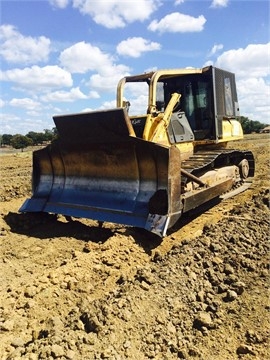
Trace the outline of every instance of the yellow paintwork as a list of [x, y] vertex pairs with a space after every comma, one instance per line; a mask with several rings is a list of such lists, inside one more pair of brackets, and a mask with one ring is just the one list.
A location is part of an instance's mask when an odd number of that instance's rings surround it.
[[223, 137], [221, 141], [227, 141], [243, 139], [243, 131], [240, 122], [235, 119], [223, 119], [222, 124], [222, 131]]
[[[138, 118], [146, 117], [145, 125], [143, 133], [143, 138], [144, 140], [170, 147], [171, 145], [167, 131], [166, 131], [174, 108], [182, 95], [174, 92], [166, 108], [163, 112], [158, 112], [156, 106], [156, 99], [157, 95], [156, 90], [158, 80], [163, 77], [168, 77], [178, 75], [202, 73], [202, 69], [194, 68], [191, 69], [180, 69], [160, 70], [138, 75], [125, 77], [119, 81], [117, 89], [117, 107], [125, 107], [126, 103], [123, 96], [124, 86], [126, 82], [136, 82], [148, 80], [149, 82], [149, 93], [147, 114], [138, 116], [131, 116], [131, 120]], [[243, 131], [240, 122], [234, 118], [224, 118], [222, 121], [222, 138], [196, 140], [192, 141], [175, 144], [181, 151], [181, 158], [184, 159], [188, 158], [194, 151], [194, 149], [204, 146], [216, 148], [226, 147], [228, 141], [238, 140], [243, 138]], [[134, 132], [129, 134], [134, 137]]]
[[192, 142], [183, 142], [185, 143], [181, 143], [175, 144], [180, 151], [181, 155], [181, 161], [186, 160], [194, 153], [194, 143]]
[[153, 142], [159, 143], [163, 144], [168, 139], [166, 130], [168, 126], [173, 110], [175, 106], [179, 101], [181, 95], [177, 93], [173, 93], [171, 98], [164, 112], [160, 112], [155, 118], [152, 114], [148, 115], [146, 122], [145, 127], [143, 134], [143, 139]]

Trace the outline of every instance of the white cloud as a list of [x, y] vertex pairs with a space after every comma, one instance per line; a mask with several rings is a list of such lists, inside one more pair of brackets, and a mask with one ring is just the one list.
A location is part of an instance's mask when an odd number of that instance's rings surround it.
[[241, 116], [245, 116], [252, 120], [257, 120], [263, 123], [270, 123], [270, 100], [269, 102], [270, 94], [270, 85], [262, 78], [254, 78], [250, 78], [244, 79], [237, 81], [238, 96], [240, 107]]
[[252, 120], [257, 120], [263, 123], [270, 123], [270, 100], [270, 86], [269, 82], [270, 70], [269, 66], [270, 54], [270, 43], [266, 44], [251, 44], [244, 48], [235, 49], [227, 51], [220, 55], [214, 65], [223, 69], [231, 71], [236, 74], [236, 81], [241, 115], [246, 116]]
[[82, 112], [91, 112], [95, 110], [92, 108], [85, 108], [80, 111]]
[[88, 97], [84, 94], [83, 94], [79, 88], [80, 87], [75, 87], [77, 88], [73, 88], [69, 91], [59, 91], [51, 92], [42, 96], [41, 99], [42, 101], [49, 102], [72, 102], [81, 99], [87, 99]]
[[144, 114], [147, 112], [148, 102], [148, 97], [147, 92], [146, 94], [142, 94], [135, 98], [129, 98], [130, 104], [129, 114], [132, 115], [141, 114], [139, 113]]
[[102, 52], [99, 48], [83, 41], [78, 43], [77, 43], [66, 49], [60, 54], [60, 61], [61, 65], [67, 69], [72, 73], [84, 73], [88, 71], [95, 71], [103, 67], [110, 66], [113, 60], [111, 56], [107, 54]]
[[89, 108], [89, 107], [82, 109], [81, 112], [89, 112], [101, 110], [114, 109], [116, 106], [116, 100], [112, 100], [110, 101], [105, 101], [101, 106], [93, 108]]
[[142, 53], [146, 52], [159, 50], [161, 49], [161, 45], [159, 43], [150, 41], [141, 37], [132, 37], [134, 38], [129, 38], [126, 40], [121, 41], [117, 46], [117, 52], [118, 54], [136, 58], [140, 57]]
[[113, 75], [109, 77], [99, 74], [95, 74], [91, 76], [88, 83], [86, 84], [91, 88], [93, 88], [101, 92], [112, 91], [110, 92], [116, 91], [116, 87], [118, 82], [121, 77], [120, 78], [116, 75]]
[[154, 66], [150, 67], [146, 69], [145, 70], [144, 72], [146, 73], [153, 72], [158, 70], [158, 67], [157, 66]]
[[17, 125], [20, 124], [20, 120], [22, 120], [17, 115], [9, 113], [4, 113], [0, 112], [0, 116], [1, 132], [3, 134], [14, 134], [14, 130], [15, 126], [14, 125], [16, 124], [16, 128], [15, 132], [18, 133], [19, 133], [18, 127]]
[[112, 100], [110, 101], [106, 101], [98, 108], [101, 110], [112, 109], [116, 107], [116, 100]]
[[100, 97], [100, 96], [97, 91], [91, 90], [89, 93], [88, 97], [92, 99], [99, 99]]
[[246, 78], [253, 77], [264, 77], [270, 74], [270, 69], [269, 65], [270, 57], [270, 43], [265, 44], [249, 44], [246, 48], [242, 48], [226, 51], [218, 57], [217, 61], [215, 62], [215, 66], [219, 67], [224, 68], [233, 72], [237, 73], [237, 76]]
[[63, 9], [67, 7], [70, 1], [68, 0], [49, 0], [49, 3], [54, 7], [58, 8]]
[[40, 106], [37, 112], [37, 110], [29, 110], [25, 113], [28, 113], [26, 114], [32, 117], [42, 117], [43, 115], [42, 111], [39, 110], [43, 110], [43, 106], [42, 109]]
[[41, 67], [37, 66], [33, 66], [22, 69], [15, 68], [17, 69], [8, 70], [4, 72], [0, 72], [0, 78], [4, 81], [8, 81], [13, 82], [17, 85], [25, 89], [39, 91], [43, 89], [65, 87], [71, 87], [73, 82], [70, 73], [57, 66], [49, 66]]
[[177, 12], [167, 15], [159, 21], [157, 20], [153, 20], [148, 27], [148, 30], [155, 31], [162, 33], [169, 32], [174, 33], [181, 32], [179, 33], [192, 32], [199, 32], [203, 30], [206, 20], [203, 15], [198, 16], [197, 18]]
[[40, 108], [40, 103], [30, 98], [13, 98], [9, 103], [10, 106], [16, 107], [23, 108], [27, 110], [36, 110], [34, 109]]
[[130, 75], [130, 70], [127, 66], [123, 65], [119, 64], [121, 65], [112, 65], [109, 67], [105, 67], [102, 69], [100, 69], [99, 73], [95, 74], [92, 75], [86, 85], [87, 85], [92, 89], [102, 92], [106, 91], [110, 91], [115, 93], [118, 82], [120, 79], [128, 75]]
[[227, 7], [228, 5], [229, 0], [213, 0], [210, 6], [210, 7], [214, 8], [223, 7]]
[[1, 98], [0, 101], [0, 107], [4, 107], [5, 105], [5, 100], [4, 102]]
[[134, 1], [104, 0], [73, 0], [73, 7], [78, 8], [81, 13], [87, 15], [91, 16], [96, 23], [103, 26], [107, 28], [123, 28], [126, 24], [131, 23], [137, 21], [143, 21], [149, 19], [150, 15], [156, 10], [161, 0], [138, 0]]
[[18, 32], [14, 26], [10, 25], [2, 25], [0, 28], [0, 55], [7, 61], [13, 63], [27, 64], [31, 64], [43, 61], [47, 61], [50, 51], [50, 47], [51, 43], [49, 39], [43, 36], [37, 37], [24, 36]]
[[97, 47], [85, 42], [80, 42], [63, 51], [60, 56], [60, 61], [63, 67], [64, 67], [73, 73], [85, 73], [89, 71], [94, 72], [94, 74], [90, 76], [89, 80], [84, 83], [91, 89], [89, 96], [92, 98], [99, 98], [100, 96], [97, 92], [111, 91], [115, 92], [116, 87], [119, 79], [129, 74], [130, 69], [126, 66], [121, 64], [115, 64], [113, 56], [103, 52]]
[[209, 54], [209, 56], [211, 56], [215, 54], [221, 50], [223, 49], [223, 44], [215, 44], [212, 48]]
[[146, 82], [138, 83], [134, 83], [130, 82], [125, 84], [125, 94], [128, 98], [128, 100], [136, 98], [143, 97], [148, 98], [148, 86]]

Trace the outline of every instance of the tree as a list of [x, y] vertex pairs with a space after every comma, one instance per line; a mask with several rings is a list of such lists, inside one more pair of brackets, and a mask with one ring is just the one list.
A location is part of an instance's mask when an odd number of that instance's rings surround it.
[[28, 146], [34, 145], [33, 144], [33, 140], [28, 137], [23, 135], [17, 134], [13, 136], [11, 142], [12, 147], [16, 149], [22, 149], [22, 150]]
[[33, 140], [33, 145], [39, 145], [45, 142], [48, 142], [53, 140], [56, 136], [55, 131], [54, 129], [50, 130], [48, 129], [44, 129], [44, 132], [37, 132], [31, 131], [26, 134], [27, 137]]
[[243, 129], [244, 134], [250, 134], [254, 132], [259, 133], [261, 129], [262, 129], [267, 126], [267, 125], [260, 122], [259, 121], [255, 121], [251, 120], [246, 117], [241, 116], [240, 119], [239, 119]]
[[2, 137], [1, 142], [1, 146], [7, 145], [11, 145], [11, 140], [13, 136], [14, 135], [8, 134], [3, 134]]
[[45, 129], [44, 130], [45, 141], [53, 141], [51, 140], [55, 139], [56, 135], [57, 135], [56, 128], [51, 129], [53, 130]]
[[46, 140], [45, 134], [40, 132], [37, 132], [31, 131], [26, 134], [26, 137], [30, 138], [33, 142], [33, 145], [38, 145], [44, 143], [42, 142]]

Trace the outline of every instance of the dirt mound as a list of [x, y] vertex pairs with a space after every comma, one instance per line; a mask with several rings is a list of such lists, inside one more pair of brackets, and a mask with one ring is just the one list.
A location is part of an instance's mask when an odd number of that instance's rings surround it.
[[256, 177], [251, 189], [233, 199], [229, 199], [204, 212], [182, 220], [176, 226], [171, 234], [162, 241], [141, 230], [108, 224], [101, 228], [97, 222], [88, 220], [70, 220], [61, 216], [24, 214], [18, 214], [18, 208], [28, 194], [27, 182], [30, 178], [31, 158], [30, 154], [20, 157], [12, 155], [3, 157], [10, 163], [1, 165], [8, 180], [8, 165], [20, 176], [9, 178], [9, 187], [16, 186], [16, 179], [24, 191], [16, 195], [2, 187], [2, 203], [0, 228], [2, 281], [1, 286], [0, 349], [1, 359], [75, 359], [135, 359], [173, 360], [178, 359], [251, 359], [262, 360], [267, 359], [269, 342], [269, 314], [270, 306], [268, 293], [269, 277], [269, 210], [268, 137], [255, 137], [236, 144], [253, 150], [257, 161]]
[[14, 198], [18, 198], [25, 197], [31, 195], [31, 175], [32, 171], [31, 164], [31, 152], [25, 153], [18, 153], [10, 155], [2, 154], [0, 152], [1, 160], [1, 165], [0, 174], [1, 178], [0, 189], [0, 201], [2, 202], [9, 201]]

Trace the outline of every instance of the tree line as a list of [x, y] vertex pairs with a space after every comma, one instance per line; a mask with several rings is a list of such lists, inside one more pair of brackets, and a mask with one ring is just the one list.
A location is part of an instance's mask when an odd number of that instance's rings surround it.
[[246, 117], [241, 116], [239, 120], [242, 126], [244, 134], [258, 133], [263, 129], [268, 126], [269, 126], [269, 124], [265, 124], [258, 121], [251, 120]]
[[51, 129], [53, 130], [46, 129], [42, 132], [37, 132], [31, 131], [26, 134], [27, 135], [15, 134], [16, 135], [6, 134], [0, 135], [0, 141], [1, 147], [10, 146], [11, 146], [16, 149], [23, 149], [29, 146], [36, 146], [45, 144], [50, 142], [56, 138], [57, 136], [57, 132], [56, 128]]
[[[24, 135], [18, 134], [14, 135], [6, 134], [0, 135], [0, 143], [1, 147], [7, 146], [11, 146], [16, 149], [23, 149], [29, 146], [35, 146], [45, 144], [54, 140], [57, 136], [57, 129], [53, 128], [52, 130], [46, 129], [42, 132], [37, 132], [31, 131]], [[268, 125], [260, 122], [251, 120], [246, 117], [241, 116], [239, 120], [242, 126], [244, 134], [258, 133]]]

